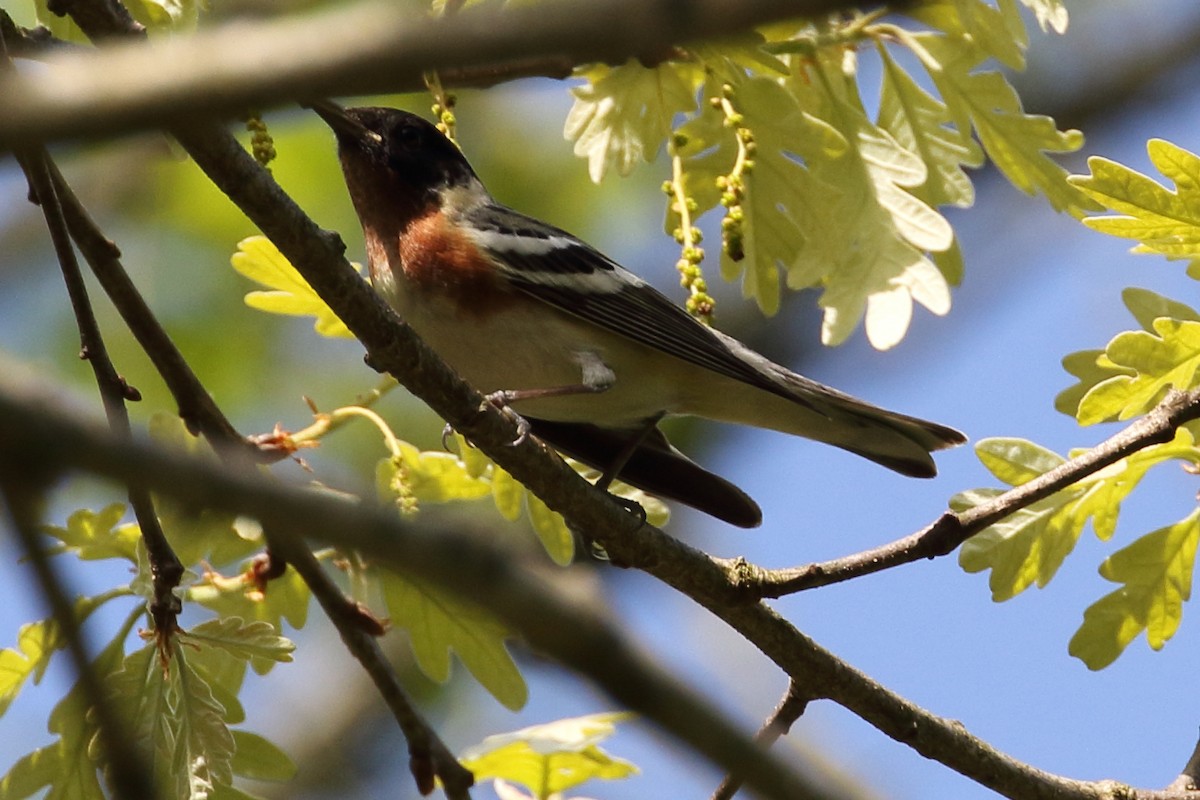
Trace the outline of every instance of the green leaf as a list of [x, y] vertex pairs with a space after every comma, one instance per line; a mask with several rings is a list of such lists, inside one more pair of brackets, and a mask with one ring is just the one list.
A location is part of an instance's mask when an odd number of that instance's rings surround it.
[[[189, 587], [186, 593], [186, 599], [196, 602], [224, 617], [235, 617], [268, 623], [277, 631], [281, 630], [285, 619], [294, 629], [303, 628], [306, 621], [311, 595], [302, 578], [289, 566], [283, 575], [269, 581], [264, 592], [260, 593], [256, 585], [243, 579], [227, 579], [211, 574], [202, 582]], [[243, 577], [251, 567], [248, 561], [242, 568]], [[255, 662], [256, 669], [267, 664]]]
[[83, 560], [96, 560], [114, 558], [123, 558], [136, 563], [136, 552], [141, 533], [137, 525], [119, 525], [126, 511], [124, 504], [114, 503], [97, 512], [85, 509], [76, 510], [68, 518], [66, 527], [44, 526], [43, 531], [63, 543], [55, 552], [72, 552]]
[[1022, 0], [1023, 4], [1033, 11], [1042, 31], [1052, 30], [1059, 34], [1064, 34], [1068, 26], [1068, 11], [1062, 0]]
[[16, 649], [5, 649], [0, 652], [0, 717], [4, 714], [18, 694], [26, 679], [32, 676], [35, 683], [39, 682], [49, 664], [52, 655], [65, 644], [58, 635], [58, 627], [52, 619], [22, 625], [18, 633]]
[[1196, 385], [1196, 372], [1200, 365], [1200, 321], [1159, 318], [1152, 322], [1153, 332], [1135, 331], [1119, 333], [1106, 347], [1106, 360], [1123, 373], [1105, 379], [1090, 389], [1080, 401], [1077, 417], [1081, 425], [1089, 425], [1112, 419], [1125, 420], [1149, 410], [1160, 401], [1169, 389], [1187, 390]]
[[1024, 113], [1017, 94], [1003, 75], [997, 72], [972, 72], [984, 55], [966, 39], [954, 39], [934, 33], [918, 33], [911, 36], [958, 128], [964, 131], [973, 126], [985, 151], [997, 167], [1016, 187], [1030, 195], [1041, 192], [1056, 210], [1068, 212], [1078, 217], [1101, 208], [1077, 187], [1068, 182], [1065, 170], [1048, 157], [1047, 153], [1067, 153], [1077, 151], [1083, 145], [1083, 135], [1077, 130], [1059, 131], [1050, 117]]
[[553, 511], [532, 493], [526, 493], [527, 510], [534, 530], [545, 549], [553, 561], [561, 566], [567, 566], [572, 562], [574, 555], [574, 537], [562, 516]]
[[171, 797], [204, 798], [217, 786], [231, 784], [234, 741], [223, 718], [224, 710], [215, 699], [208, 683], [190, 664], [187, 651], [177, 639], [171, 639], [168, 667], [163, 668], [156, 646], [152, 643], [128, 655], [110, 684], [119, 708], [127, 714], [134, 746], [142, 751], [160, 786], [167, 787]]
[[696, 91], [703, 77], [703, 71], [698, 65], [666, 61], [653, 68], [644, 67], [636, 59], [619, 66], [596, 65], [577, 71], [575, 76], [586, 80], [585, 85], [570, 89], [575, 101], [567, 117], [564, 129], [564, 138], [574, 141], [575, 155], [588, 158], [590, 179], [599, 184], [608, 170], [615, 167], [620, 175], [628, 175], [639, 159], [651, 161], [671, 129], [674, 115], [694, 110]]
[[604, 713], [558, 721], [526, 728], [510, 733], [491, 736], [462, 754], [460, 762], [475, 775], [476, 780], [506, 780], [524, 785], [536, 798], [548, 798], [566, 791], [594, 778], [608, 780], [621, 779], [639, 773], [635, 765], [606, 753], [598, 744], [613, 734], [617, 723], [632, 717], [627, 713]]
[[186, 642], [220, 649], [238, 659], [254, 662], [291, 662], [295, 644], [278, 634], [276, 628], [267, 622], [259, 621], [248, 622], [237, 617], [225, 617], [204, 622], [189, 629], [181, 635]]
[[[89, 743], [96, 730], [88, 711], [87, 693], [78, 680], [51, 711], [48, 726], [50, 732], [58, 736], [56, 741], [21, 758], [0, 782], [0, 797], [16, 800], [47, 788], [43, 800], [102, 800], [106, 797], [98, 776], [99, 761], [89, 754]], [[125, 640], [136, 621], [142, 617], [140, 611], [128, 616], [115, 635], [91, 664], [95, 674], [103, 678], [117, 669], [121, 662]]]
[[992, 56], [1009, 68], [1020, 71], [1025, 67], [1024, 51], [1028, 44], [1028, 37], [1014, 0], [999, 0], [998, 7], [994, 7], [981, 0], [937, 0], [917, 5], [905, 13], [945, 32], [956, 45], [977, 48], [983, 57]]
[[[937, 314], [945, 314], [951, 305], [947, 279], [924, 253], [946, 251], [953, 244], [953, 231], [943, 216], [908, 190], [925, 186], [930, 172], [920, 155], [905, 148], [888, 131], [870, 121], [859, 97], [855, 77], [838, 63], [821, 58], [810, 66], [806, 79], [792, 81], [806, 110], [839, 132], [848, 146], [839, 156], [816, 159], [809, 164], [813, 175], [824, 183], [839, 187], [840, 193], [825, 200], [842, 228], [842, 243], [822, 279], [825, 290], [819, 301], [825, 312], [821, 340], [828, 345], [840, 344], [864, 320], [868, 340], [877, 349], [888, 349], [902, 340], [911, 320], [914, 300]], [[789, 271], [788, 286], [797, 289], [812, 284], [813, 275], [806, 268]]]
[[232, 770], [235, 775], [259, 781], [283, 782], [292, 779], [297, 771], [297, 767], [287, 754], [276, 745], [260, 735], [242, 730], [233, 730], [232, 734], [236, 749], [232, 762]]
[[891, 135], [904, 150], [918, 155], [927, 169], [927, 178], [922, 185], [909, 187], [908, 191], [931, 206], [950, 205], [967, 208], [974, 203], [974, 186], [962, 167], [979, 167], [983, 161], [982, 151], [966, 132], [954, 128], [947, 107], [923, 89], [893, 59], [881, 42], [877, 48], [883, 61], [884, 68], [878, 124]]
[[1144, 330], [1152, 331], [1154, 320], [1163, 317], [1200, 322], [1200, 315], [1188, 305], [1170, 299], [1149, 290], [1131, 287], [1122, 291], [1122, 300]]
[[1025, 439], [995, 437], [983, 439], [976, 443], [975, 450], [979, 459], [993, 475], [1011, 486], [1018, 486], [1066, 462], [1062, 457]]
[[[780, 300], [780, 264], [790, 271], [788, 283], [796, 288], [817, 284], [830, 270], [845, 241], [828, 203], [840, 190], [818, 180], [794, 158], [814, 159], [846, 147], [840, 135], [827, 124], [803, 112], [793, 95], [770, 78], [751, 78], [736, 85], [734, 104], [744, 123], [753, 133], [756, 149], [753, 172], [746, 176], [743, 206], [744, 257], [739, 262], [722, 253], [721, 270], [726, 280], [742, 279], [742, 295], [754, 299], [765, 314], [777, 312]], [[697, 203], [697, 215], [716, 205], [722, 196], [715, 181], [733, 170], [737, 149], [733, 133], [724, 124], [724, 115], [705, 103], [698, 114], [678, 130], [685, 141], [677, 150], [684, 162], [686, 192]], [[705, 89], [707, 97], [721, 97], [721, 86], [711, 81]], [[676, 224], [669, 214], [666, 227], [671, 231]]]
[[[1078, 378], [1078, 382], [1064, 390], [1056, 397], [1055, 404], [1056, 409], [1071, 416], [1078, 416], [1081, 401], [1095, 386], [1116, 376], [1137, 377], [1137, 370], [1116, 365], [1103, 350], [1086, 350], [1070, 354], [1063, 359], [1063, 365], [1067, 372]], [[1122, 296], [1124, 303], [1144, 330], [1152, 332], [1154, 320], [1163, 317], [1200, 321], [1200, 315], [1190, 307], [1159, 295], [1149, 290], [1131, 287], [1124, 290]], [[1113, 421], [1117, 419], [1120, 409], [1116, 409], [1112, 414], [1100, 421]]]
[[[231, 265], [242, 275], [268, 288], [271, 291], [254, 291], [247, 294], [244, 301], [251, 307], [270, 313], [300, 316], [315, 316], [314, 329], [318, 334], [329, 337], [353, 338], [353, 334], [306, 282], [290, 263], [265, 236], [252, 236], [239, 242], [238, 251], [231, 258]], [[354, 264], [355, 269], [361, 273], [361, 265]]]
[[[1200, 453], [1189, 430], [1180, 428], [1171, 442], [1148, 447], [1024, 509], [1018, 511], [966, 541], [959, 552], [959, 565], [969, 573], [990, 569], [989, 586], [997, 603], [1011, 598], [1033, 585], [1046, 586], [1077, 542], [1089, 518], [1099, 538], [1106, 539], [1114, 534], [1121, 503], [1153, 466], [1174, 459], [1193, 465], [1200, 463]], [[994, 474], [1012, 485], [1019, 485], [1061, 464], [1062, 457], [1034, 444], [1018, 439], [985, 439], [976, 446], [981, 459]], [[950, 500], [954, 510], [964, 510], [996, 497], [1000, 490], [988, 489], [961, 493]]]
[[1109, 557], [1100, 568], [1101, 576], [1124, 586], [1094, 603], [1084, 614], [1084, 622], [1070, 641], [1069, 652], [1095, 671], [1112, 663], [1141, 631], [1145, 630], [1150, 647], [1158, 651], [1175, 632], [1182, 618], [1182, 603], [1190, 597], [1192, 574], [1197, 544], [1200, 539], [1200, 509], [1179, 522], [1146, 535]]
[[460, 599], [416, 578], [381, 571], [380, 582], [392, 622], [407, 631], [416, 661], [422, 672], [436, 682], [445, 683], [450, 677], [450, 651], [456, 653], [468, 670], [503, 705], [516, 711], [527, 701], [527, 687], [503, 641], [510, 635], [501, 623], [483, 609]]
[[1165, 140], [1153, 139], [1148, 142], [1147, 148], [1152, 164], [1176, 186], [1174, 192], [1143, 174], [1105, 158], [1095, 156], [1088, 159], [1091, 175], [1071, 176], [1071, 182], [1106, 209], [1118, 212], [1117, 216], [1089, 217], [1083, 222], [1097, 231], [1137, 241], [1134, 251], [1158, 253], [1172, 259], [1200, 257], [1200, 157]]

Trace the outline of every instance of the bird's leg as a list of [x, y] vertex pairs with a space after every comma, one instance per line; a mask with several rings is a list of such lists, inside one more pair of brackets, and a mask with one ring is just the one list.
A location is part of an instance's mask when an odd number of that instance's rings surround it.
[[605, 469], [600, 478], [595, 485], [606, 492], [627, 463], [665, 414], [665, 412], [660, 412], [647, 419], [641, 427], [634, 430], [634, 434]]
[[[611, 388], [615, 381], [616, 376], [597, 354], [590, 352], [581, 352], [576, 356], [581, 369], [581, 383], [549, 387], [496, 391], [485, 396], [487, 401], [513, 418], [518, 428], [518, 436], [510, 445], [515, 446], [523, 442], [530, 431], [530, 424], [511, 408], [511, 404], [517, 402], [583, 394], [601, 393]], [[619, 466], [624, 466], [624, 461], [629, 459], [627, 454]], [[644, 432], [635, 444], [639, 444]]]

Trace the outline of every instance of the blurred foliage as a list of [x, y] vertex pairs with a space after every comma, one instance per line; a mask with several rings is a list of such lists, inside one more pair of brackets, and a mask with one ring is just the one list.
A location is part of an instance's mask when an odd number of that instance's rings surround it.
[[[1095, 230], [1136, 240], [1136, 251], [1192, 260], [1188, 274], [1200, 278], [1198, 158], [1159, 139], [1148, 145], [1152, 162], [1175, 189], [1105, 159], [1091, 159], [1092, 174], [1069, 179], [1052, 157], [1080, 148], [1083, 135], [1025, 111], [998, 65], [1021, 70], [1028, 36], [1017, 0], [935, 0], [905, 19], [857, 14], [770, 26], [722, 42], [693, 45], [656, 64], [581, 65], [561, 137], [525, 123], [506, 90], [465, 93], [454, 108], [459, 140], [500, 200], [590, 238], [620, 240], [648, 234], [643, 189], [660, 180], [633, 170], [665, 149], [672, 158], [665, 228], [686, 248], [680, 261], [703, 273], [696, 217], [723, 216], [720, 273], [769, 314], [781, 307], [784, 290], [816, 290], [825, 344], [840, 344], [862, 326], [871, 345], [886, 350], [905, 337], [916, 306], [945, 315], [966, 267], [944, 210], [974, 203], [971, 171], [989, 161], [1021, 190], [1079, 218], [1103, 208], [1116, 213], [1084, 219]], [[561, 518], [460, 438], [452, 452], [437, 450], [434, 416], [399, 393], [347, 405], [376, 380], [339, 322], [227, 199], [162, 137], [152, 135], [128, 143], [74, 148], [63, 153], [64, 170], [107, 232], [122, 245], [130, 272], [202, 380], [240, 430], [296, 430], [316, 407], [316, 428], [342, 416], [376, 418], [376, 429], [359, 424], [298, 437], [327, 444], [278, 471], [313, 469], [324, 491], [375, 482], [379, 501], [407, 514], [429, 504], [489, 498], [500, 518], [525, 519], [550, 560], [563, 565], [574, 557], [575, 539]], [[244, 729], [240, 696], [247, 669], [263, 674], [292, 657], [282, 626], [305, 627], [311, 597], [292, 569], [264, 589], [253, 570], [262, 534], [249, 522], [160, 503], [163, 527], [190, 571], [179, 594], [211, 615], [158, 646], [134, 641], [151, 585], [144, 546], [123, 505], [100, 503], [45, 529], [60, 557], [117, 562], [132, 572], [130, 580], [76, 602], [80, 620], [107, 604], [133, 606], [95, 661], [172, 796], [241, 797], [232, 776], [287, 781], [295, 767], [271, 742]], [[1198, 470], [1200, 457], [1190, 425], [1170, 442], [1145, 449], [995, 525], [964, 545], [959, 560], [971, 572], [987, 570], [994, 599], [1002, 600], [1052, 580], [1089, 522], [1101, 540], [1115, 537], [1120, 507], [1151, 468], [1172, 461]], [[1127, 290], [1124, 300], [1142, 329], [1118, 334], [1105, 348], [1068, 355], [1063, 364], [1080, 380], [1056, 404], [1085, 425], [1145, 414], [1170, 389], [1194, 389], [1200, 358], [1200, 316], [1184, 304], [1141, 290]], [[1069, 649], [1095, 670], [1111, 663], [1142, 630], [1156, 649], [1176, 632], [1190, 588], [1200, 514], [1192, 513], [1112, 552], [1099, 571], [1119, 588], [1089, 607]], [[501, 704], [516, 709], [528, 690], [506, 644], [509, 634], [486, 610], [464, 605], [412, 576], [391, 576], [349, 559], [337, 562], [355, 592], [385, 604], [421, 670], [438, 682], [449, 679], [452, 651]], [[599, 715], [501, 735], [463, 757], [481, 776], [519, 783], [535, 798], [565, 791], [592, 777], [621, 778], [636, 770], [598, 748], [620, 716]], [[274, 143], [273, 176], [319, 224], [342, 233], [353, 256], [364, 249], [326, 129], [305, 111], [269, 113], [255, 131]], [[54, 743], [26, 755], [0, 782], [0, 796], [99, 797], [93, 723], [75, 686], [49, 715]], [[87, 368], [67, 365], [79, 345], [57, 298], [39, 300], [44, 244], [6, 232], [5, 258], [22, 267], [8, 276], [0, 313], [20, 310], [27, 357], [88, 386]], [[173, 403], [149, 363], [107, 305], [98, 303], [115, 362], [146, 399], [138, 413], [163, 442], [196, 449], [177, 421], [151, 416]], [[63, 643], [52, 620], [23, 625], [13, 648], [0, 651], [0, 713], [29, 682], [37, 683]], [[1023, 439], [982, 440], [976, 453], [998, 480], [1015, 487], [1064, 463], [1062, 457]], [[185, 32], [204, 22], [203, 5], [188, 0], [136, 0], [130, 10], [156, 34]], [[1042, 29], [1062, 33], [1068, 18], [1059, 0], [1022, 0]], [[250, 286], [224, 266], [240, 241], [235, 267], [270, 291], [251, 291], [246, 300], [258, 310], [317, 317], [315, 338], [308, 322], [257, 313], [238, 299]], [[45, 20], [64, 39], [80, 35], [37, 0], [16, 15]], [[881, 68], [879, 97], [863, 96], [859, 60], [870, 58]], [[615, 487], [662, 523], [666, 507], [628, 488]], [[958, 510], [986, 501], [1001, 491], [981, 488], [955, 497]], [[386, 97], [371, 102], [422, 109], [428, 98]], [[635, 182], [591, 187], [613, 171]], [[9, 225], [21, 227], [32, 212], [14, 208]], [[403, 439], [392, 432], [393, 419], [404, 419]]]

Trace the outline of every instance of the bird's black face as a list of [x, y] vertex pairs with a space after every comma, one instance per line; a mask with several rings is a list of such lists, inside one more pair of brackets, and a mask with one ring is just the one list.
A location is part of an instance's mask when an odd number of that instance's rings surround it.
[[342, 109], [331, 103], [313, 103], [312, 108], [335, 130], [339, 145], [339, 153], [349, 183], [354, 184], [356, 175], [361, 181], [367, 177], [364, 173], [372, 173], [373, 182], [385, 177], [411, 192], [433, 193], [444, 187], [462, 185], [475, 178], [474, 172], [458, 148], [429, 122], [409, 112], [381, 107], [365, 107]]

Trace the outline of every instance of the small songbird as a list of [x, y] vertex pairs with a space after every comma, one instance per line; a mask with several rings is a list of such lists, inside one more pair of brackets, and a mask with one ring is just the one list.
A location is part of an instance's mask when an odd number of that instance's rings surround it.
[[791, 372], [697, 320], [638, 277], [571, 234], [499, 204], [490, 195], [458, 148], [430, 123], [411, 113], [378, 106], [348, 109], [323, 100], [309, 105], [333, 128], [350, 197], [362, 223], [373, 286], [432, 349], [477, 390], [501, 398], [526, 420], [532, 433], [560, 451], [650, 493], [685, 503], [737, 526], [754, 527], [761, 523], [761, 509], [740, 488], [697, 465], [672, 446], [656, 425], [664, 415], [691, 415], [776, 430], [835, 445], [909, 476], [932, 477], [936, 471], [930, 452], [965, 442], [963, 434], [944, 426], [885, 410]]

